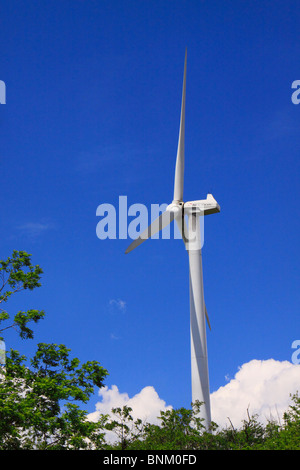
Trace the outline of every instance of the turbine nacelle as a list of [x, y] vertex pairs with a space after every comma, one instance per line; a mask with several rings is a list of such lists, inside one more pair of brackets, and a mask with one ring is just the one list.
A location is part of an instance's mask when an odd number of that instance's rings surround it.
[[166, 211], [171, 213], [176, 217], [184, 210], [184, 215], [188, 215], [192, 213], [196, 213], [202, 215], [207, 215], [220, 212], [220, 206], [212, 195], [213, 194], [207, 194], [207, 198], [203, 200], [188, 201], [186, 203], [178, 201], [174, 201], [167, 206]]
[[212, 195], [213, 194], [208, 194], [206, 199], [204, 200], [189, 201], [185, 203], [184, 204], [184, 213], [187, 214], [194, 213], [198, 213], [201, 215], [207, 215], [220, 212], [220, 207], [219, 205]]

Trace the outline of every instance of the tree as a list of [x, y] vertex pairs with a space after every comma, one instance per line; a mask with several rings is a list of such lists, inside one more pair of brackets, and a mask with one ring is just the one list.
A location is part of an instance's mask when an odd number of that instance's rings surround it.
[[300, 450], [300, 398], [298, 392], [292, 395], [291, 394], [292, 403], [283, 416], [283, 425], [281, 426], [276, 423], [269, 423], [266, 427], [265, 439], [261, 449], [278, 450]]
[[181, 408], [161, 411], [159, 417], [160, 425], [147, 423], [144, 427], [140, 440], [134, 440], [129, 447], [130, 449], [153, 450], [188, 450], [200, 448], [200, 441], [206, 433], [200, 417], [199, 419], [199, 411], [202, 403], [198, 401], [193, 403], [191, 409]]
[[239, 429], [234, 428], [234, 427], [230, 419], [229, 419], [231, 427], [223, 429], [218, 431], [216, 435], [216, 441], [222, 449], [237, 450], [249, 450], [254, 449], [261, 445], [264, 441], [264, 436], [265, 432], [264, 428], [258, 420], [258, 415], [250, 415], [248, 408], [247, 410], [247, 415], [248, 419], [244, 419], [242, 422], [242, 427]]
[[125, 450], [134, 442], [139, 438], [143, 436], [144, 425], [141, 419], [134, 420], [131, 414], [133, 408], [126, 406], [120, 407], [112, 408], [112, 419], [108, 420], [108, 416], [105, 425], [105, 429], [111, 431], [115, 433], [119, 440], [115, 447], [120, 449]]
[[[31, 291], [37, 287], [41, 286], [40, 279], [41, 275], [43, 272], [39, 265], [33, 266], [31, 262], [31, 255], [24, 251], [20, 251], [14, 250], [11, 257], [8, 257], [7, 260], [0, 260], [0, 305], [6, 303], [13, 294], [26, 290], [30, 290]], [[30, 321], [36, 323], [45, 315], [44, 311], [36, 310], [29, 310], [25, 312], [21, 310], [15, 314], [12, 323], [7, 326], [0, 328], [0, 333], [10, 328], [14, 328], [19, 334], [22, 339], [33, 338], [33, 330], [27, 326]], [[12, 317], [7, 311], [0, 307], [0, 323], [7, 321]], [[4, 340], [1, 336], [0, 340]]]
[[40, 343], [34, 356], [30, 362], [32, 367], [27, 367], [24, 363], [26, 358], [17, 352], [12, 350], [7, 358], [5, 367], [2, 371], [2, 380], [0, 380], [0, 449], [79, 449], [93, 446], [98, 448], [105, 443], [101, 432], [102, 422], [95, 423], [89, 422], [86, 418], [87, 413], [79, 408], [77, 402], [86, 403], [94, 390], [94, 386], [103, 387], [103, 380], [107, 373], [97, 362], [91, 361], [81, 365], [77, 358], [70, 359], [69, 354], [70, 350], [63, 345], [47, 344]]
[[[105, 415], [97, 424], [87, 420], [87, 412], [79, 407], [79, 403], [86, 403], [96, 387], [101, 387], [108, 373], [97, 361], [91, 361], [81, 364], [78, 358], [70, 358], [70, 349], [63, 345], [39, 343], [35, 354], [28, 364], [25, 356], [14, 350], [10, 350], [6, 357], [5, 366], [0, 367], [0, 449], [74, 449], [101, 448], [105, 447], [103, 428], [106, 419]], [[14, 251], [11, 258], [0, 262], [1, 288], [0, 303], [6, 302], [15, 293], [27, 289], [32, 290], [40, 285], [41, 267], [31, 265], [31, 256], [23, 251]], [[29, 321], [38, 322], [44, 315], [44, 311], [30, 310], [26, 312], [16, 312], [10, 325], [1, 329], [2, 333], [9, 328], [14, 328], [22, 338], [33, 338], [33, 331], [28, 326]], [[4, 322], [11, 317], [6, 310], [1, 309], [0, 321]]]

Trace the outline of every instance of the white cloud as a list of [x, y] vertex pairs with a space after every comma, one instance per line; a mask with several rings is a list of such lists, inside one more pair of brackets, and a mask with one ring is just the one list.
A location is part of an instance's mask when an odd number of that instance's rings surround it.
[[111, 339], [114, 340], [118, 340], [119, 338], [119, 336], [118, 336], [113, 333], [111, 333], [110, 336]]
[[278, 420], [282, 418], [283, 414], [288, 408], [291, 402], [290, 395], [300, 389], [300, 365], [296, 365], [286, 361], [277, 361], [273, 359], [267, 360], [253, 360], [241, 366], [233, 379], [227, 384], [211, 394], [211, 401], [212, 419], [221, 427], [230, 426], [228, 416], [235, 427], [240, 427], [243, 419], [247, 419], [247, 407], [251, 415], [258, 414], [259, 421], [264, 424], [271, 418]]
[[53, 224], [49, 223], [33, 222], [28, 222], [24, 224], [19, 226], [18, 225], [18, 229], [22, 234], [27, 236], [31, 238], [35, 238], [47, 231], [54, 228]]
[[109, 305], [115, 307], [119, 310], [123, 312], [126, 310], [126, 301], [119, 299], [112, 299], [109, 301]]
[[158, 394], [152, 386], [146, 386], [138, 393], [131, 398], [127, 393], [121, 393], [115, 384], [111, 388], [105, 387], [99, 390], [99, 396], [103, 399], [96, 404], [96, 412], [89, 414], [89, 419], [94, 421], [98, 419], [99, 414], [110, 414], [112, 408], [127, 406], [132, 408], [131, 414], [134, 420], [140, 418], [145, 421], [153, 423], [159, 423], [158, 416], [160, 416], [160, 410], [164, 411], [173, 407], [167, 406], [165, 401], [160, 398]]

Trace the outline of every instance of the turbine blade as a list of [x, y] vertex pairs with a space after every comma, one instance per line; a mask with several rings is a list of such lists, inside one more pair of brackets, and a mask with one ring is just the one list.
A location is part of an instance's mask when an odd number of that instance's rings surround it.
[[178, 145], [176, 163], [175, 171], [174, 190], [174, 194], [173, 201], [183, 201], [184, 171], [184, 152], [185, 130], [185, 111], [186, 89], [186, 75], [187, 53], [186, 49], [185, 55], [184, 72], [182, 93], [181, 116], [180, 121], [180, 125]]
[[130, 252], [137, 247], [146, 240], [160, 231], [168, 225], [173, 221], [175, 216], [174, 212], [170, 211], [164, 211], [158, 218], [154, 220], [150, 226], [140, 234], [140, 236], [130, 244], [128, 248], [126, 249], [125, 254], [129, 253]]
[[207, 322], [208, 325], [210, 330], [211, 330], [211, 327], [207, 311], [206, 306], [205, 304], [205, 314]]

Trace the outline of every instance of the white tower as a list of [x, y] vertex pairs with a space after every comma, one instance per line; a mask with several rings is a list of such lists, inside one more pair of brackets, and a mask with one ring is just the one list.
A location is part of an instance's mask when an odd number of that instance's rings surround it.
[[[189, 256], [190, 300], [190, 323], [192, 402], [199, 401], [203, 403], [200, 409], [199, 417], [203, 419], [203, 425], [209, 430], [211, 420], [209, 382], [205, 316], [210, 327], [204, 299], [203, 281], [202, 258], [201, 250], [203, 242], [201, 238], [200, 218], [207, 215], [220, 212], [220, 207], [212, 195], [208, 194], [206, 200], [183, 202], [184, 170], [185, 109], [186, 93], [186, 75], [187, 55], [186, 51], [185, 56], [181, 111], [180, 126], [175, 173], [173, 201], [161, 215], [135, 240], [130, 245], [124, 253], [128, 253], [169, 224], [175, 220], [179, 228]], [[188, 219], [188, 227], [185, 220], [186, 215]]]

